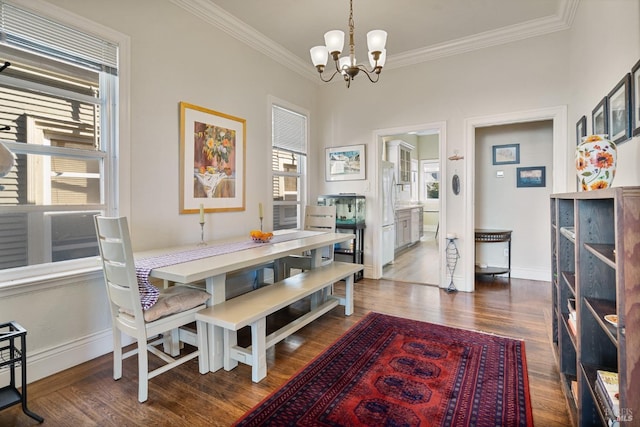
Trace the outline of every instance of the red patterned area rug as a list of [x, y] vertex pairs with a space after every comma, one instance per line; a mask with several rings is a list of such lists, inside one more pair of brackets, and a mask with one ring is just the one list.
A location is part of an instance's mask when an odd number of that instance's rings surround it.
[[529, 391], [524, 342], [508, 338], [374, 313], [370, 313], [281, 387], [237, 421], [236, 426], [517, 426], [533, 426], [533, 421]]

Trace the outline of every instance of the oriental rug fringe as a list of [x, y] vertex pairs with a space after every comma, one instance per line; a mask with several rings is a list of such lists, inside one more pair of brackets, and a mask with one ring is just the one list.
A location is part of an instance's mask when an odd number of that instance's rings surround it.
[[236, 426], [498, 426], [533, 426], [526, 361], [523, 341], [376, 313], [370, 313], [281, 387], [237, 421]]

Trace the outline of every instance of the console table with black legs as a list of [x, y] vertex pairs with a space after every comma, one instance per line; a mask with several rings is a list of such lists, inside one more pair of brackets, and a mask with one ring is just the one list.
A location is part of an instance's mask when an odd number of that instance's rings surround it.
[[[0, 325], [0, 370], [9, 368], [10, 374], [10, 384], [0, 388], [0, 410], [7, 408], [21, 402], [22, 409], [25, 414], [41, 423], [45, 420], [42, 417], [30, 411], [27, 407], [27, 385], [26, 362], [26, 330], [16, 322], [7, 322]], [[15, 370], [18, 365], [21, 370], [21, 392], [16, 386], [16, 375]]]
[[508, 267], [503, 267], [487, 266], [483, 268], [477, 265], [475, 266], [475, 275], [492, 275], [507, 274], [510, 279], [511, 261], [511, 236], [512, 230], [481, 229], [475, 229], [475, 243], [499, 243], [504, 242], [507, 244], [508, 258]]

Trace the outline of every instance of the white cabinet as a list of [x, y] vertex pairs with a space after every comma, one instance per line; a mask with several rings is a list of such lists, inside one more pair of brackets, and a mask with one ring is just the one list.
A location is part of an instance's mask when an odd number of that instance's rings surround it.
[[422, 208], [412, 208], [411, 211], [411, 243], [414, 243], [420, 240], [421, 234], [421, 226]]
[[423, 208], [419, 206], [420, 207], [413, 207], [401, 208], [396, 210], [396, 231], [395, 248], [398, 252], [418, 242], [422, 236], [422, 214]]
[[411, 181], [411, 151], [415, 148], [410, 144], [401, 140], [392, 140], [386, 142], [387, 160], [395, 164], [397, 183], [400, 184], [409, 184]]
[[402, 249], [407, 246], [411, 243], [411, 218], [410, 211], [406, 209], [402, 209], [397, 211], [396, 232], [396, 243], [395, 247], [397, 250]]

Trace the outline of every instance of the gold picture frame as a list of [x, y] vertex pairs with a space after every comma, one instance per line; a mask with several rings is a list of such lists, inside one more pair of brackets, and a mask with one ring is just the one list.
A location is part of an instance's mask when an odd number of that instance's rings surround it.
[[180, 214], [199, 213], [202, 204], [204, 212], [245, 211], [246, 120], [180, 101]]

